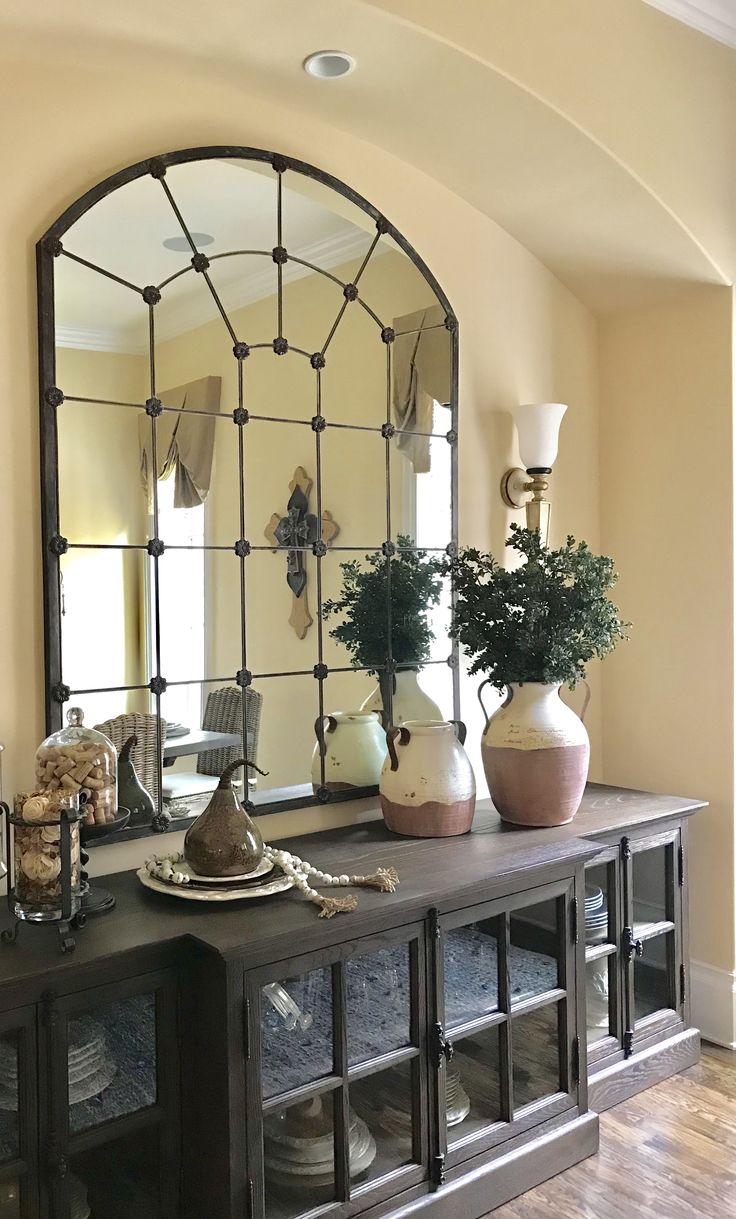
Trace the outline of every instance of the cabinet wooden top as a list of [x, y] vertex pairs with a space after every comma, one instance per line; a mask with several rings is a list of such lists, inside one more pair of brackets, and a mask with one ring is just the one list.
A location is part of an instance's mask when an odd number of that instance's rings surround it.
[[[590, 784], [574, 823], [551, 829], [521, 830], [503, 825], [489, 801], [480, 802], [472, 834], [449, 839], [407, 839], [389, 833], [381, 820], [291, 839], [281, 844], [330, 873], [369, 874], [381, 865], [397, 867], [401, 884], [393, 895], [366, 889], [356, 890], [360, 905], [354, 913], [319, 920], [316, 907], [292, 891], [261, 901], [220, 906], [190, 903], [143, 889], [132, 871], [105, 878], [105, 885], [115, 893], [118, 907], [111, 913], [89, 921], [77, 934], [77, 949], [70, 957], [60, 954], [54, 930], [23, 927], [16, 945], [0, 945], [0, 983], [3, 1007], [19, 1001], [15, 995], [32, 983], [69, 990], [99, 981], [88, 972], [95, 965], [106, 975], [123, 953], [137, 952], [141, 958], [129, 972], [139, 972], [177, 958], [184, 937], [221, 956], [241, 955], [245, 963], [255, 965], [338, 943], [421, 917], [431, 905], [445, 911], [469, 905], [476, 898], [505, 895], [568, 874], [572, 865], [596, 856], [595, 838], [646, 828], [656, 831], [658, 823], [691, 814], [704, 805], [700, 800], [650, 794]], [[152, 849], [165, 849], [166, 838], [151, 839]]]

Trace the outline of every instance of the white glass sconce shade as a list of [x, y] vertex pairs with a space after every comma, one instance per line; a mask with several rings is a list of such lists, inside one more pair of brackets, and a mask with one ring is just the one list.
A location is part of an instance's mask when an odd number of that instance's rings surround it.
[[566, 404], [557, 403], [519, 404], [511, 412], [516, 424], [521, 461], [526, 470], [551, 470], [557, 457], [559, 430], [562, 419], [567, 409]]

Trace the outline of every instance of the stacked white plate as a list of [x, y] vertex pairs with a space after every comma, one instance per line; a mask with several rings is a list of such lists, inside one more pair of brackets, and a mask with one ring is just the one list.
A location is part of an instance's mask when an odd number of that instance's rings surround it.
[[[96, 1096], [110, 1084], [115, 1076], [117, 1068], [108, 1051], [105, 1036], [101, 1027], [88, 1016], [72, 1019], [69, 1024], [68, 1073], [69, 1104], [76, 1104]], [[0, 1041], [0, 1110], [18, 1111], [18, 1076], [17, 1053], [15, 1046], [8, 1042]]]
[[586, 890], [585, 903], [585, 918], [586, 942], [590, 943], [604, 941], [608, 934], [608, 912], [606, 898], [601, 888], [597, 886], [587, 886]]

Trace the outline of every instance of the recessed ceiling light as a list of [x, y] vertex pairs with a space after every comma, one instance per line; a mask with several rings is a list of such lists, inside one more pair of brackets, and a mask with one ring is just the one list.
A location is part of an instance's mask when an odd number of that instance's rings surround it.
[[356, 66], [356, 60], [346, 52], [337, 50], [325, 50], [311, 54], [305, 59], [303, 65], [305, 71], [310, 75], [319, 79], [335, 79], [352, 73]]
[[[191, 248], [190, 243], [184, 235], [167, 238], [162, 242], [163, 246], [168, 249], [177, 252], [190, 252]], [[213, 243], [214, 237], [206, 233], [192, 232], [191, 235], [192, 241], [198, 249]]]

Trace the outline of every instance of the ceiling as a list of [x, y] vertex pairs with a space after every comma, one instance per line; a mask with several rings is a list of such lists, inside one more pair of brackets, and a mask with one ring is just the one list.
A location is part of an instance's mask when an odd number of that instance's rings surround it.
[[[143, 81], [163, 63], [178, 65], [184, 88], [188, 72], [234, 83], [242, 93], [242, 124], [246, 129], [249, 96], [290, 108], [296, 124], [306, 115], [374, 144], [434, 177], [505, 228], [536, 255], [597, 314], [646, 305], [682, 282], [731, 283], [736, 269], [736, 171], [734, 163], [734, 115], [736, 111], [736, 54], [638, 0], [452, 0], [255, 0], [222, 0], [206, 7], [202, 0], [127, 0], [125, 5], [100, 5], [98, 0], [68, 0], [60, 7], [37, 0], [4, 0], [0, 28], [5, 55], [49, 58], [51, 82], [93, 60], [112, 71], [134, 61]], [[338, 82], [317, 81], [303, 74], [300, 63], [311, 50], [339, 45], [358, 56], [358, 71]], [[312, 161], [321, 164], [321, 149], [315, 148]]]

